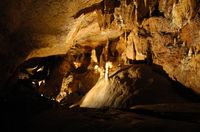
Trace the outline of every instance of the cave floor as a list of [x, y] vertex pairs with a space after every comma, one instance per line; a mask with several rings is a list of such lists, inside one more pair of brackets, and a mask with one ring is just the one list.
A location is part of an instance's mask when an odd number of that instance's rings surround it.
[[61, 106], [52, 101], [47, 100], [43, 98], [34, 98], [30, 99], [24, 98], [20, 100], [19, 99], [11, 100], [6, 100], [1, 99], [1, 128], [5, 131], [40, 131], [51, 132], [82, 131], [134, 131], [138, 132], [155, 131], [169, 132], [173, 131], [180, 132], [200, 132], [200, 107], [199, 103], [177, 104], [148, 105], [131, 107], [133, 109], [114, 109], [108, 108], [98, 109], [80, 108], [76, 107], [71, 109], [66, 108], [65, 106]]

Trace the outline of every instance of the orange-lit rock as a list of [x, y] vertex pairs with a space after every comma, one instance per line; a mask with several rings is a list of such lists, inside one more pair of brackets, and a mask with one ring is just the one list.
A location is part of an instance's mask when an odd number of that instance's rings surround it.
[[[20, 1], [14, 0], [0, 1], [1, 16], [0, 29], [0, 57], [1, 61], [0, 70], [1, 75], [0, 80], [0, 87], [9, 84], [12, 79], [17, 67], [25, 61], [35, 57], [45, 57], [49, 56], [71, 54], [69, 51], [74, 48], [80, 49], [85, 53], [89, 51], [96, 50], [98, 63], [100, 67], [103, 67], [105, 62], [112, 61], [114, 67], [121, 66], [125, 64], [136, 63], [146, 63], [150, 64], [154, 63], [163, 67], [164, 71], [168, 74], [170, 78], [179, 82], [183, 85], [200, 94], [198, 66], [200, 65], [198, 61], [199, 57], [199, 37], [200, 32], [199, 25], [200, 21], [199, 10], [200, 4], [198, 0], [183, 0], [179, 1], [171, 0], [168, 1], [164, 0], [157, 1], [149, 0], [108, 1], [98, 0], [74, 0], [76, 1], [65, 0], [61, 2], [57, 0], [40, 1], [24, 0]], [[59, 69], [63, 70], [61, 65], [58, 69], [52, 69], [56, 72], [52, 79], [58, 76], [58, 83], [60, 88], [64, 74], [57, 70]], [[57, 83], [51, 85], [49, 81], [49, 87], [54, 87]], [[73, 53], [78, 55], [78, 52]]]
[[153, 71], [155, 69], [151, 67], [143, 65], [135, 65], [135, 66], [123, 68], [119, 70], [116, 74], [111, 74], [109, 80], [106, 81], [104, 78], [98, 81], [94, 87], [87, 93], [79, 103], [80, 107], [99, 108], [109, 107], [120, 108], [128, 108], [133, 105], [142, 104], [151, 104], [172, 103], [176, 103], [180, 102], [185, 101], [184, 99], [175, 93], [174, 94], [175, 87], [173, 87], [169, 81]]
[[6, 1], [1, 1], [0, 4], [1, 14], [0, 19], [3, 20], [0, 24], [1, 43], [0, 48], [2, 52], [0, 56], [1, 60], [0, 73], [1, 73], [0, 82], [1, 87], [8, 84], [9, 79], [12, 75], [18, 66], [26, 60], [35, 57], [43, 57], [52, 55], [65, 54], [69, 49], [73, 43], [73, 38], [76, 34], [81, 21], [82, 17], [75, 19], [74, 17], [77, 13], [83, 9], [88, 8], [92, 6], [101, 2], [103, 0], [79, 0], [75, 1], [65, 0], [64, 2], [60, 2], [56, 0], [43, 1], [21, 0], [23, 1], [11, 0]]

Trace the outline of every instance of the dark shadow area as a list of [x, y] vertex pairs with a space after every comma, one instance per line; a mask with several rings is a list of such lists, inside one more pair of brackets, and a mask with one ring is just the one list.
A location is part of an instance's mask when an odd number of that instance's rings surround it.
[[107, 8], [106, 13], [112, 13], [114, 12], [114, 8], [117, 7], [121, 6], [120, 5], [120, 1], [116, 0], [105, 0], [99, 3], [89, 7], [81, 10], [74, 15], [74, 18], [78, 18], [80, 15], [85, 14], [86, 14], [95, 10], [102, 10], [103, 13], [105, 13], [104, 9]]
[[57, 103], [54, 101], [38, 95], [25, 95], [19, 94], [21, 95], [15, 96], [3, 97], [0, 98], [0, 106], [1, 104], [0, 114], [1, 118], [0, 119], [1, 123], [1, 127], [5, 132], [18, 131], [25, 127], [26, 122], [45, 111], [49, 110], [57, 106]]
[[[0, 121], [3, 122], [3, 127], [8, 131], [18, 130], [23, 131], [49, 131], [47, 132], [56, 131], [119, 131], [137, 131], [144, 132], [148, 130], [160, 132], [162, 130], [166, 130], [163, 132], [180, 131], [200, 131], [200, 112], [193, 111], [190, 109], [199, 109], [200, 97], [188, 88], [185, 87], [179, 83], [170, 79], [166, 73], [161, 66], [154, 64], [149, 64], [153, 71], [166, 78], [172, 83], [175, 92], [189, 101], [188, 105], [180, 106], [182, 104], [172, 104], [176, 106], [171, 108], [171, 104], [167, 104], [162, 107], [165, 109], [172, 108], [168, 111], [163, 111], [156, 107], [151, 109], [147, 106], [148, 107], [141, 107], [133, 109], [115, 109], [109, 108], [95, 109], [81, 108], [77, 107], [72, 109], [69, 109], [59, 104], [54, 100], [37, 94], [34, 90], [37, 86], [33, 85], [33, 80], [20, 81], [15, 85], [16, 91], [12, 91], [9, 95], [3, 96], [0, 97], [0, 101], [1, 109], [0, 108], [1, 117]], [[132, 65], [128, 65], [118, 71], [109, 76], [111, 77], [118, 73], [131, 67]], [[147, 61], [135, 61], [134, 64], [141, 65], [147, 65]], [[176, 108], [180, 108], [183, 110], [176, 110]]]
[[102, 10], [103, 8], [103, 2], [102, 2], [98, 4], [96, 4], [87, 8], [83, 9], [78, 12], [72, 17], [77, 18], [81, 15], [84, 14], [86, 14], [95, 10]]
[[[160, 17], [164, 17], [164, 13], [159, 11], [159, 2], [157, 2], [155, 6], [155, 8], [151, 15], [153, 16]], [[151, 17], [151, 16], [150, 15], [150, 17]]]
[[163, 69], [162, 66], [154, 64], [152, 64], [152, 67], [153, 71], [161, 75], [170, 81], [172, 85], [174, 88], [174, 92], [175, 92], [184, 98], [191, 102], [199, 103], [200, 101], [200, 95], [199, 95], [196, 93], [190, 88], [185, 87], [185, 86], [178, 82], [171, 79], [168, 75]]
[[[177, 108], [183, 108], [183, 111], [178, 111], [180, 112], [174, 111], [173, 110], [172, 108], [171, 111], [164, 111], [164, 112], [159, 110], [158, 108], [160, 107], [158, 104], [157, 108], [158, 107], [156, 110], [156, 106], [154, 109], [148, 110], [148, 107], [152, 107], [147, 105], [142, 108], [136, 108], [128, 111], [137, 113], [138, 114], [149, 116], [155, 117], [163, 119], [167, 119], [181, 121], [186, 121], [191, 123], [195, 123], [199, 124], [200, 114], [200, 112], [193, 112], [189, 111], [192, 109], [190, 109], [193, 105], [193, 108], [197, 107], [199, 110], [199, 103], [194, 103], [188, 104], [186, 103], [184, 107], [180, 106], [183, 104], [164, 104], [164, 107], [162, 107], [167, 109], [173, 106], [175, 111], [176, 107]], [[187, 110], [184, 110], [185, 109]]]

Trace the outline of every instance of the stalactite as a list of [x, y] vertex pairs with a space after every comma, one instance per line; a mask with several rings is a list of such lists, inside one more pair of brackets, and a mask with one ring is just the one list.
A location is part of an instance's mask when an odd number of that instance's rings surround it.
[[132, 1], [131, 5], [131, 9], [129, 17], [130, 22], [132, 22], [132, 17], [134, 9], [134, 3]]
[[193, 52], [192, 48], [189, 48], [188, 55], [189, 58], [191, 58], [193, 54]]
[[110, 28], [111, 22], [111, 20], [110, 15], [111, 17], [110, 11], [112, 7], [111, 8], [109, 4], [108, 6], [109, 2], [113, 2], [112, 1], [104, 0], [103, 14], [103, 20], [104, 18], [103, 22], [104, 20], [104, 28]]
[[177, 40], [175, 37], [174, 40], [173, 45], [176, 46]]
[[151, 18], [152, 14], [152, 9], [149, 5], [149, 15]]
[[103, 3], [103, 29], [107, 28], [106, 27], [106, 17], [107, 7], [106, 0], [104, 0]]
[[123, 23], [122, 28], [124, 28], [126, 22], [125, 21], [125, 2], [126, 4], [125, 0], [122, 0], [121, 3], [121, 10], [122, 22], [123, 22], [122, 25]]
[[107, 42], [105, 48], [105, 61], [108, 61], [108, 56], [109, 52], [108, 54], [109, 50], [108, 51], [109, 47], [109, 39], [107, 37]]
[[124, 31], [125, 43], [127, 46], [127, 32], [125, 28], [124, 30], [126, 31]]
[[145, 9], [147, 6], [147, 0], [144, 0]]
[[136, 0], [134, 1], [135, 11], [135, 21], [138, 26], [138, 5]]
[[124, 32], [124, 36], [125, 44], [127, 43], [127, 24], [128, 18], [127, 20], [126, 13], [127, 5], [126, 0], [122, 0], [121, 3], [121, 10], [122, 20], [123, 24], [122, 22], [122, 28]]
[[187, 23], [190, 24], [191, 16], [190, 12], [188, 10], [186, 13]]
[[107, 11], [107, 0], [104, 0], [104, 15]]
[[96, 11], [97, 13], [97, 21], [100, 28], [101, 31], [104, 27], [104, 16], [102, 16], [102, 12], [100, 11]]
[[186, 45], [185, 40], [182, 44], [182, 47], [185, 47]]
[[149, 65], [151, 65], [153, 61], [152, 58], [152, 47], [150, 42], [149, 41], [148, 39], [147, 44], [147, 58], [146, 58], [148, 66]]
[[[172, 10], [172, 18], [175, 16], [175, 11], [176, 3], [173, 3]], [[175, 23], [173, 18], [172, 21], [172, 23]]]
[[189, 6], [190, 8], [188, 12], [187, 11], [188, 17], [188, 22], [189, 24], [192, 18], [193, 12], [192, 6], [193, 8], [191, 1], [189, 1]]

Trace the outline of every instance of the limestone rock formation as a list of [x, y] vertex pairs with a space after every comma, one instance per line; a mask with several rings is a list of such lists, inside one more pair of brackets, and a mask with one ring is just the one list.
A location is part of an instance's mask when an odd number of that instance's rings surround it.
[[[18, 68], [28, 60], [35, 58], [42, 58], [54, 56], [60, 56], [62, 59], [54, 63], [58, 65], [49, 71], [48, 77], [43, 79], [47, 81], [46, 88], [49, 88], [49, 96], [54, 96], [61, 89], [62, 83], [67, 73], [71, 72], [77, 59], [81, 59], [79, 53], [87, 54], [83, 60], [90, 59], [91, 51], [95, 51], [96, 55], [97, 61], [90, 64], [82, 63], [83, 67], [87, 70], [97, 67], [103, 68], [107, 61], [111, 61], [115, 67], [129, 64], [144, 63], [149, 65], [154, 64], [159, 65], [168, 75], [172, 79], [198, 94], [200, 94], [200, 72], [199, 74], [200, 60], [199, 48], [200, 42], [200, 0], [120, 0], [122, 1], [114, 0], [48, 0], [44, 1], [38, 0], [8, 0], [6, 1], [0, 1], [0, 62], [0, 90], [6, 90], [8, 85], [13, 83], [18, 72]], [[116, 80], [110, 83], [117, 84]], [[53, 88], [58, 86], [58, 91]], [[66, 69], [65, 65], [69, 66]], [[51, 93], [53, 91], [56, 93]]]
[[130, 66], [123, 68], [117, 71], [111, 75], [110, 76], [109, 80], [105, 80], [104, 78], [99, 80], [96, 84], [83, 98], [80, 103], [80, 107], [99, 108], [109, 107], [118, 108], [128, 108], [133, 105], [142, 104], [151, 104], [174, 103], [180, 103], [186, 100], [177, 94], [176, 93], [174, 88], [170, 81], [153, 71], [155, 69], [151, 67], [143, 65], [137, 65], [130, 67]]
[[73, 1], [69, 0], [62, 1], [52, 0], [45, 1], [35, 0], [37, 1], [29, 0], [24, 0], [20, 1], [14, 0], [10, 0], [6, 1], [1, 1], [0, 4], [1, 13], [0, 17], [1, 21], [0, 26], [1, 27], [0, 32], [1, 39], [0, 40], [1, 43], [0, 48], [1, 52], [0, 53], [1, 66], [0, 71], [1, 75], [0, 80], [0, 86], [2, 90], [5, 85], [9, 84], [9, 79], [15, 71], [18, 66], [26, 60], [31, 58], [38, 57], [44, 57], [48, 56], [61, 54], [65, 54], [70, 48], [73, 43], [73, 39], [79, 30], [79, 28], [85, 16], [83, 15], [76, 19], [74, 16], [80, 11], [86, 8], [88, 8], [101, 2], [103, 0], [77, 0]]

